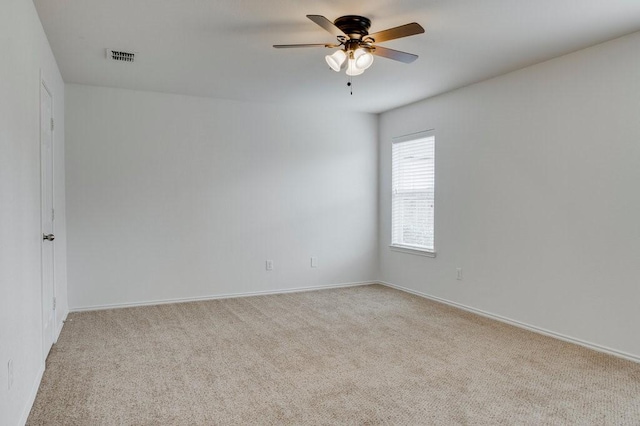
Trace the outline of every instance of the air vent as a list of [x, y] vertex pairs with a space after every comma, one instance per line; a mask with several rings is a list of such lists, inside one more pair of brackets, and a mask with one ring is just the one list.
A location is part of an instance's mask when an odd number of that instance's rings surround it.
[[115, 61], [128, 62], [134, 62], [135, 54], [134, 52], [128, 52], [109, 49], [106, 49], [106, 53], [107, 59]]

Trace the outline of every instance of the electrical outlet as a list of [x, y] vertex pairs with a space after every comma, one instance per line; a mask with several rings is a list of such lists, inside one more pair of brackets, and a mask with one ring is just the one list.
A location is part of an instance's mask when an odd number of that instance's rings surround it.
[[311, 268], [317, 268], [318, 266], [318, 258], [316, 257], [311, 257], [311, 261], [310, 264]]
[[266, 270], [268, 271], [272, 271], [273, 269], [273, 260], [266, 260]]
[[456, 279], [458, 280], [462, 280], [463, 278], [463, 269], [461, 267], [457, 267], [459, 268], [456, 268]]
[[7, 367], [8, 367], [8, 390], [10, 390], [12, 388], [14, 379], [13, 360], [11, 359], [9, 359]]

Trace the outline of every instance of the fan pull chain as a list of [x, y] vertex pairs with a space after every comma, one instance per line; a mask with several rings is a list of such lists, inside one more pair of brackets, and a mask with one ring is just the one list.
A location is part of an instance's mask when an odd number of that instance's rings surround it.
[[347, 85], [350, 89], [350, 95], [353, 95], [352, 77], [353, 76], [349, 76], [349, 82], [348, 80]]

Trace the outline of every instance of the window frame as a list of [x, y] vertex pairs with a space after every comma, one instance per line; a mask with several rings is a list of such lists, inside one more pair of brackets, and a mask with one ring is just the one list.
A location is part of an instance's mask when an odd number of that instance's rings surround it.
[[[436, 188], [435, 179], [436, 157], [436, 146], [435, 129], [430, 129], [392, 138], [391, 143], [391, 213], [390, 217], [391, 231], [389, 248], [394, 251], [411, 254], [429, 257], [436, 257], [436, 244], [435, 219], [436, 213], [435, 209], [436, 201]], [[397, 244], [393, 244], [393, 229], [394, 225], [393, 220], [393, 170], [393, 145], [420, 139], [430, 138], [434, 137], [433, 144], [433, 168], [434, 172], [433, 181], [433, 189], [434, 193], [433, 198], [433, 250], [416, 246]]]

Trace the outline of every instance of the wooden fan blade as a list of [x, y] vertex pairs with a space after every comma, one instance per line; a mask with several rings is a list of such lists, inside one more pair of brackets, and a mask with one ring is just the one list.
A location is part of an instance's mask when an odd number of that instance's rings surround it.
[[317, 47], [323, 47], [332, 48], [339, 47], [339, 45], [329, 44], [290, 44], [286, 45], [273, 45], [274, 48], [298, 48]]
[[412, 54], [408, 53], [391, 49], [378, 46], [375, 46], [373, 51], [371, 53], [375, 55], [398, 61], [405, 63], [410, 63], [416, 60], [419, 56]]
[[423, 33], [425, 32], [424, 28], [415, 22], [381, 31], [373, 34], [369, 34], [368, 36], [374, 39], [376, 43], [382, 42], [405, 37]]
[[325, 17], [320, 15], [307, 15], [307, 19], [308, 18], [321, 27], [336, 37], [341, 36], [347, 36], [329, 20]]

